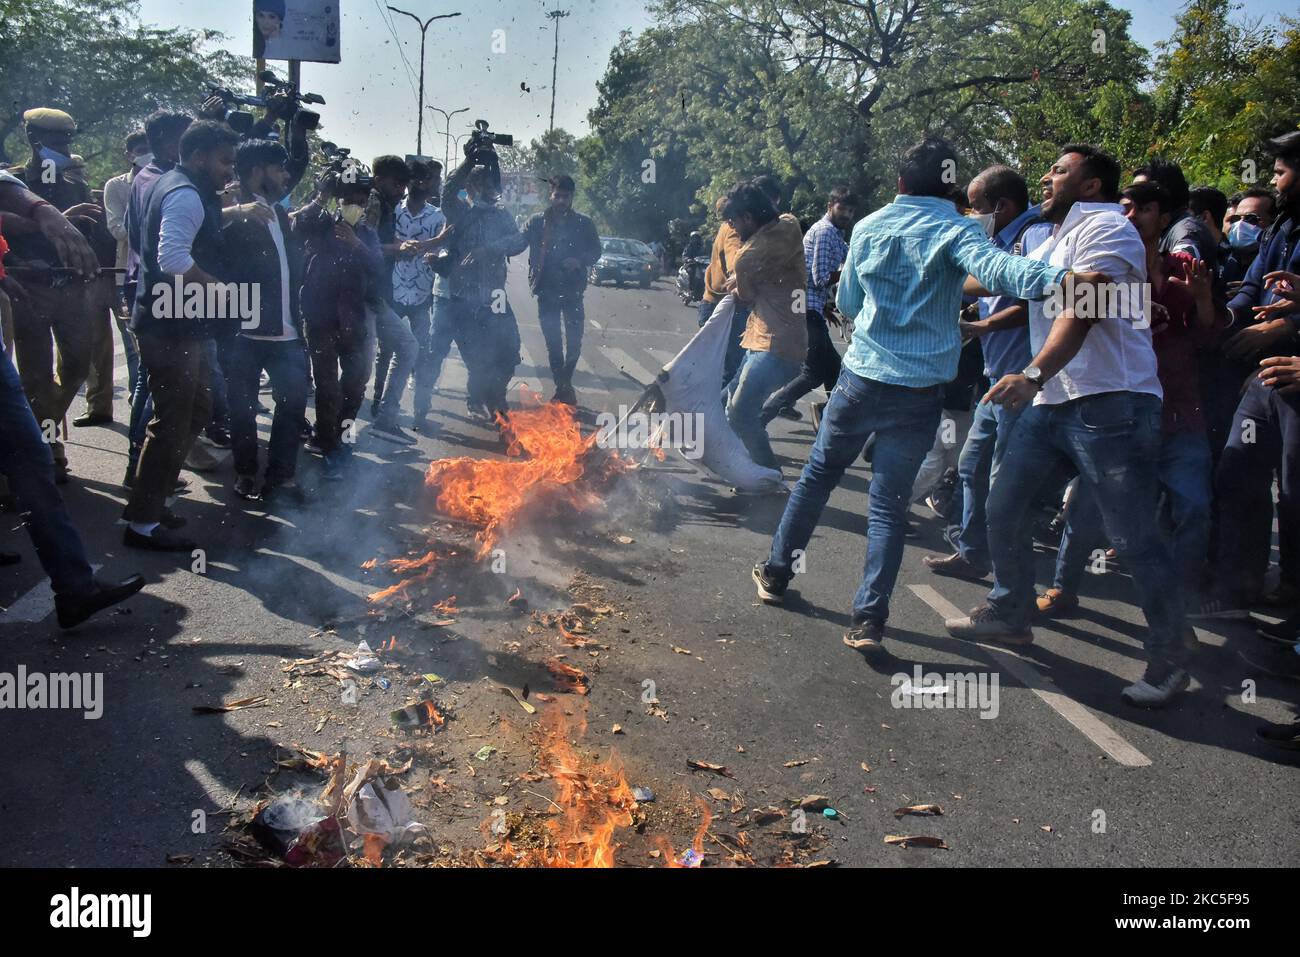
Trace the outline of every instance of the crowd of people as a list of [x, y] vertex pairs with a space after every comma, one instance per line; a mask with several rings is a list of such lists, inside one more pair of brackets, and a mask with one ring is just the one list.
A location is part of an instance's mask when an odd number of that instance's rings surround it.
[[[1261, 602], [1293, 613], [1262, 632], [1275, 652], [1252, 660], [1273, 674], [1300, 675], [1300, 347], [1300, 132], [1272, 139], [1273, 184], [1228, 197], [1212, 187], [1190, 188], [1177, 164], [1154, 159], [1126, 179], [1115, 159], [1089, 144], [1069, 144], [1039, 181], [1039, 203], [1021, 171], [994, 165], [959, 185], [957, 153], [943, 140], [928, 137], [901, 158], [896, 199], [861, 219], [866, 204], [845, 187], [829, 191], [824, 217], [804, 229], [775, 176], [741, 182], [719, 201], [712, 251], [700, 240], [686, 255], [709, 254], [701, 326], [725, 299], [735, 305], [720, 386], [728, 423], [758, 466], [781, 468], [767, 433], [775, 418], [801, 419], [797, 403], [820, 386], [828, 395], [810, 405], [816, 438], [755, 581], [763, 602], [780, 603], [797, 576], [829, 495], [859, 456], [872, 464], [865, 567], [845, 643], [869, 657], [880, 656], [913, 504], [924, 503], [945, 522], [952, 553], [925, 558], [932, 573], [993, 583], [985, 604], [945, 625], [954, 639], [1022, 646], [1033, 642], [1032, 621], [1075, 611], [1089, 564], [1117, 562], [1130, 574], [1146, 623], [1146, 674], [1122, 693], [1134, 705], [1162, 707], [1188, 686], [1196, 617], [1243, 616]], [[509, 429], [508, 387], [520, 362], [520, 328], [505, 289], [508, 260], [525, 252], [558, 402], [572, 404], [585, 323], [583, 293], [602, 246], [593, 221], [573, 209], [576, 186], [567, 175], [552, 178], [549, 206], [521, 228], [500, 202], [500, 169], [476, 139], [444, 182], [440, 163], [397, 155], [329, 167], [297, 209], [288, 200], [310, 167], [305, 127], [282, 105], [241, 134], [211, 101], [197, 115], [160, 111], [123, 140], [124, 171], [95, 195], [75, 170], [75, 119], [59, 109], [33, 108], [23, 117], [32, 157], [0, 176], [0, 220], [6, 353], [0, 398], [0, 462], [54, 589], [65, 628], [139, 590], [141, 579], [98, 583], [56, 487], [70, 480], [65, 418], [83, 385], [87, 407], [71, 424], [86, 429], [112, 422], [114, 326], [127, 354], [130, 401], [124, 544], [133, 549], [187, 553], [198, 547], [173, 504], [186, 487], [181, 471], [211, 469], [214, 449], [232, 449], [235, 494], [268, 507], [309, 502], [296, 476], [302, 452], [320, 456], [325, 480], [346, 478], [369, 385], [372, 434], [406, 446], [427, 431], [442, 367], [454, 343], [468, 369], [467, 409], [484, 424]], [[1034, 539], [1059, 545], [1053, 586], [1038, 595], [1034, 587]], [[1274, 506], [1280, 530], [1280, 576], [1267, 591]], [[270, 442], [260, 449], [256, 418], [271, 412]], [[1300, 725], [1268, 733], [1294, 746]], [[401, 403], [411, 385], [414, 418], [404, 423]], [[260, 408], [265, 383], [274, 408]], [[850, 338], [841, 357], [834, 333]]]

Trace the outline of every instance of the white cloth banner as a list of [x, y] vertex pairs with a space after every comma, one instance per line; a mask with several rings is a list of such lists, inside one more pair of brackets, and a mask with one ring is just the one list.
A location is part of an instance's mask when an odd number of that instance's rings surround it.
[[[775, 492], [785, 487], [779, 470], [765, 468], [753, 462], [741, 440], [730, 428], [721, 399], [722, 378], [735, 304], [734, 296], [728, 295], [718, 304], [709, 320], [689, 343], [665, 368], [668, 381], [659, 383], [669, 416], [697, 416], [696, 446], [686, 458], [693, 464], [705, 467], [743, 492], [756, 493]], [[663, 439], [665, 430], [661, 427], [654, 439]]]

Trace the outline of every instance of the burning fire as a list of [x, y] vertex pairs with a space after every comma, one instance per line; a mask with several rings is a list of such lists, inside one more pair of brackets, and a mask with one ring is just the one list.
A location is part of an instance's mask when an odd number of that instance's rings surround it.
[[[555, 402], [541, 407], [516, 410], [505, 425], [510, 441], [506, 461], [459, 458], [432, 462], [424, 483], [437, 495], [437, 508], [445, 514], [477, 525], [478, 559], [486, 557], [502, 534], [529, 504], [548, 498], [558, 499], [581, 511], [599, 504], [599, 498], [579, 481], [588, 476], [588, 454], [595, 445], [596, 435], [583, 436], [574, 408]], [[609, 471], [619, 471], [625, 466], [612, 454], [602, 467]]]
[[500, 854], [516, 866], [568, 868], [613, 868], [618, 847], [615, 836], [619, 829], [633, 826], [632, 812], [638, 807], [619, 762], [613, 753], [607, 762], [595, 764], [586, 761], [572, 748], [571, 739], [586, 733], [585, 714], [578, 719], [576, 728], [570, 726], [561, 709], [553, 708], [546, 712], [541, 725], [540, 770], [554, 781], [553, 817], [547, 823], [547, 839], [544, 847], [517, 852], [507, 839], [502, 842]]

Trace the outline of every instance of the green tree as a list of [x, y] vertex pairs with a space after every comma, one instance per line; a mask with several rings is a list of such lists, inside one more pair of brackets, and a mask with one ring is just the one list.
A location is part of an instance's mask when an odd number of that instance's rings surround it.
[[212, 86], [246, 85], [253, 77], [253, 60], [212, 47], [223, 36], [217, 32], [152, 27], [141, 23], [134, 0], [0, 0], [0, 163], [25, 162], [29, 154], [22, 132], [22, 113], [41, 106], [63, 109], [73, 115], [81, 129], [75, 146], [87, 161], [91, 183], [99, 184], [118, 171], [120, 140], [154, 110], [163, 107], [195, 109]]
[[1300, 21], [1284, 18], [1280, 29], [1265, 25], [1257, 19], [1237, 20], [1233, 15], [1242, 8], [1230, 0], [1192, 0], [1179, 17], [1174, 37], [1158, 46], [1157, 73], [1159, 80], [1154, 96], [1160, 126], [1153, 148], [1182, 164], [1190, 181], [1215, 185], [1227, 192], [1246, 186], [1267, 183], [1267, 159], [1260, 148], [1266, 139], [1297, 127], [1300, 109]]

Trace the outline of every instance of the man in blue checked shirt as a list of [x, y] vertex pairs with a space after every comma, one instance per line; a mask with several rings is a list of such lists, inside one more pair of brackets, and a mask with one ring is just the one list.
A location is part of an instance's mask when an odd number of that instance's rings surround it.
[[870, 656], [881, 650], [890, 597], [902, 559], [909, 495], [922, 460], [932, 444], [941, 417], [943, 385], [956, 376], [961, 339], [958, 323], [963, 284], [970, 274], [987, 290], [1028, 299], [1044, 298], [1056, 288], [1106, 281], [1098, 274], [1073, 274], [1065, 269], [997, 250], [979, 223], [959, 214], [949, 196], [957, 167], [954, 150], [941, 139], [929, 138], [903, 154], [895, 201], [860, 222], [854, 230], [836, 301], [842, 314], [855, 317], [855, 331], [808, 462], [788, 502], [767, 561], [756, 566], [752, 575], [762, 602], [779, 605], [795, 572], [804, 570], [806, 548], [830, 494], [872, 433], [876, 434], [864, 576], [853, 602], [852, 625], [844, 643]]
[[838, 278], [849, 249], [843, 235], [855, 222], [860, 203], [846, 187], [834, 188], [829, 196], [826, 215], [809, 229], [803, 239], [807, 269], [807, 309], [808, 349], [800, 374], [766, 401], [762, 414], [765, 424], [779, 415], [795, 420], [801, 418], [794, 404], [814, 388], [822, 385], [829, 393], [838, 379], [841, 369], [841, 358], [831, 339], [826, 309], [831, 288]]

